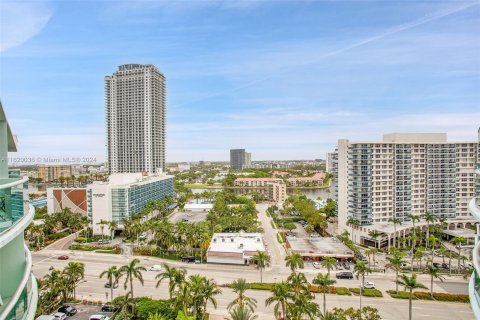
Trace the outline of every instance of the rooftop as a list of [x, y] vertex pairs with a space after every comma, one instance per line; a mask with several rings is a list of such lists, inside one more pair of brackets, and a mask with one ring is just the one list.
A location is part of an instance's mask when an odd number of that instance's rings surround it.
[[261, 233], [248, 233], [240, 232], [238, 233], [214, 233], [208, 251], [211, 252], [229, 252], [242, 253], [246, 251], [251, 252], [261, 251], [265, 251], [264, 243], [263, 242]]
[[292, 251], [294, 251], [303, 255], [312, 256], [327, 256], [341, 258], [346, 258], [353, 257], [354, 255], [353, 251], [343, 244], [341, 241], [334, 237], [326, 237], [328, 238], [320, 237], [286, 237]]

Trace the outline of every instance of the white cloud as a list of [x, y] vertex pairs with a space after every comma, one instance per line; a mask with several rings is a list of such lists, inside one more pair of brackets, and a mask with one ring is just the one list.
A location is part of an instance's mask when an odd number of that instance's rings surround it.
[[52, 9], [46, 2], [40, 1], [31, 2], [11, 1], [0, 1], [0, 52], [3, 52], [11, 48], [21, 45], [39, 33], [46, 25], [50, 19], [53, 13]]

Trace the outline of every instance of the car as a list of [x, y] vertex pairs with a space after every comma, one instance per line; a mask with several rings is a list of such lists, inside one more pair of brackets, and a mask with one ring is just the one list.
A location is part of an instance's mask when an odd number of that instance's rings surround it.
[[314, 267], [314, 268], [319, 269], [321, 266], [320, 262], [316, 261], [312, 263]]
[[65, 313], [61, 312], [57, 312], [51, 315], [57, 320], [64, 320], [68, 317], [67, 316]]
[[195, 257], [193, 256], [184, 256], [181, 258], [182, 262], [188, 262], [186, 263], [195, 262]]
[[68, 316], [72, 316], [76, 314], [77, 313], [77, 309], [71, 306], [65, 305], [58, 309], [58, 312], [60, 312], [64, 313]]
[[161, 271], [162, 269], [163, 268], [159, 265], [155, 265], [151, 266], [148, 270], [149, 271]]
[[409, 265], [405, 262], [404, 262], [400, 264], [400, 268], [407, 268], [408, 266]]
[[105, 315], [95, 314], [96, 315], [91, 315], [89, 318], [89, 320], [107, 320], [111, 319], [109, 317]]
[[55, 320], [56, 318], [54, 316], [50, 315], [40, 315], [40, 316], [35, 319], [38, 320]]
[[[111, 288], [110, 283], [111, 282], [106, 282], [104, 286], [106, 288]], [[113, 287], [114, 289], [118, 288], [118, 283], [116, 282], [113, 283]]]
[[449, 269], [449, 264], [445, 263], [442, 263], [442, 268], [447, 269]]
[[69, 258], [70, 257], [66, 255], [62, 255], [58, 257], [58, 260], [68, 260]]
[[443, 266], [439, 263], [433, 263], [433, 267], [437, 268], [441, 268]]
[[109, 305], [104, 305], [101, 307], [101, 311], [104, 312], [117, 312], [119, 309], [120, 308], [115, 306]]
[[197, 264], [201, 264], [201, 261], [197, 259], [196, 259], [194, 263]]
[[353, 279], [353, 273], [351, 272], [340, 272], [336, 274], [336, 278], [339, 279]]
[[363, 284], [363, 288], [368, 289], [375, 289], [375, 283], [373, 282], [368, 281]]

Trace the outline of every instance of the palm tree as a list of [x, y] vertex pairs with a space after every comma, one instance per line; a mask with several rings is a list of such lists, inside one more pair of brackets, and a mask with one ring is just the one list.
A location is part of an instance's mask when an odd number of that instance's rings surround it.
[[347, 225], [350, 225], [352, 232], [351, 237], [351, 241], [354, 242], [354, 227], [359, 225], [359, 221], [355, 218], [351, 216], [349, 216], [347, 221]]
[[[404, 262], [403, 257], [404, 259], [404, 253], [398, 250], [394, 250], [391, 255], [393, 256], [387, 257], [388, 262], [387, 266], [388, 268], [392, 268], [396, 273], [396, 279], [398, 279], [398, 274], [401, 269], [401, 266]], [[398, 283], [396, 283], [396, 291], [398, 295]]]
[[172, 267], [165, 263], [163, 263], [162, 266], [164, 271], [156, 275], [155, 279], [158, 279], [156, 286], [158, 288], [161, 283], [164, 279], [169, 279], [169, 292], [170, 302], [174, 301], [173, 300], [173, 294], [176, 288], [180, 287], [180, 286], [185, 280], [186, 270], [182, 269], [178, 269], [174, 267]]
[[361, 310], [362, 294], [362, 290], [365, 283], [364, 278], [365, 278], [365, 274], [368, 274], [372, 272], [370, 268], [366, 266], [366, 264], [362, 261], [357, 261], [354, 267], [354, 275], [355, 273], [357, 279], [359, 279], [359, 277], [361, 277], [360, 294], [359, 296], [360, 300], [360, 308]]
[[110, 222], [102, 219], [96, 224], [99, 225], [100, 225], [102, 236], [102, 241], [103, 243], [104, 235], [104, 230], [105, 226], [109, 225]]
[[307, 279], [304, 273], [300, 273], [292, 272], [288, 278], [287, 279], [288, 282], [293, 292], [294, 296], [294, 298], [297, 298], [300, 294], [302, 292], [308, 291], [308, 288], [309, 284]]
[[397, 224], [400, 225], [402, 224], [402, 220], [396, 217], [393, 217], [389, 219], [388, 222], [391, 222], [393, 224], [394, 228], [394, 243], [394, 247], [398, 247], [396, 245], [397, 232], [396, 234], [396, 226]]
[[[135, 312], [136, 303], [130, 291], [125, 296], [121, 296], [115, 299], [115, 305], [120, 308], [118, 312], [117, 316], [120, 316], [122, 320], [130, 320], [134, 314]], [[117, 319], [117, 317], [114, 318]]]
[[328, 272], [326, 273], [330, 274], [330, 272], [336, 265], [337, 261], [335, 258], [331, 257], [324, 257], [321, 263], [322, 267], [323, 267], [327, 268]]
[[225, 318], [225, 319], [230, 320], [254, 320], [258, 319], [258, 316], [253, 314], [253, 311], [252, 311], [248, 308], [241, 307], [237, 305], [233, 308], [234, 309], [229, 311], [229, 318]]
[[306, 291], [302, 291], [297, 297], [295, 297], [293, 302], [290, 307], [291, 319], [294, 320], [299, 320], [306, 319], [311, 320], [315, 320], [317, 315], [319, 314], [319, 306], [314, 302], [312, 302], [313, 296], [310, 292]]
[[461, 249], [461, 245], [466, 243], [466, 239], [463, 237], [454, 237], [451, 241], [456, 247], [458, 251], [458, 260], [457, 258], [458, 264], [458, 270], [460, 270], [460, 265]]
[[79, 281], [83, 279], [85, 274], [85, 266], [83, 263], [77, 262], [69, 262], [63, 271], [64, 274], [66, 275], [68, 284], [73, 295], [74, 300], [76, 300], [76, 287]]
[[111, 234], [111, 238], [112, 240], [114, 239], [115, 231], [118, 227], [118, 223], [116, 221], [113, 221], [109, 222], [108, 226], [110, 230]]
[[416, 274], [412, 274], [410, 278], [407, 274], [402, 274], [400, 279], [397, 279], [397, 283], [405, 287], [405, 290], [409, 289], [409, 320], [412, 320], [412, 304], [413, 290], [416, 289], [429, 289], [422, 284], [418, 282], [417, 281], [417, 276]]
[[229, 311], [232, 307], [237, 306], [242, 309], [248, 308], [253, 313], [257, 305], [257, 300], [246, 296], [245, 293], [250, 287], [244, 278], [240, 278], [232, 282], [231, 287], [232, 291], [237, 294], [237, 298], [232, 301], [228, 306]]
[[304, 267], [304, 261], [302, 257], [299, 253], [295, 252], [292, 252], [291, 254], [285, 257], [286, 265], [288, 267], [290, 267], [291, 271], [294, 272], [295, 272], [295, 270], [299, 268], [303, 269]]
[[118, 270], [116, 266], [112, 266], [107, 269], [100, 274], [99, 278], [103, 278], [104, 276], [108, 279], [109, 287], [110, 285], [111, 297], [111, 303], [113, 303], [113, 291], [114, 287], [118, 281]]
[[193, 309], [195, 318], [203, 319], [206, 310], [206, 306], [208, 302], [212, 303], [215, 309], [217, 306], [217, 302], [215, 298], [216, 295], [221, 294], [221, 291], [215, 281], [199, 275], [192, 275], [189, 277], [188, 284], [193, 302]]
[[368, 233], [369, 236], [373, 239], [374, 239], [375, 245], [376, 248], [378, 242], [378, 249], [380, 249], [380, 242], [376, 240], [376, 239], [382, 235], [383, 235], [383, 233], [377, 230], [370, 230]]
[[133, 293], [133, 278], [137, 278], [143, 286], [144, 281], [143, 280], [142, 271], [146, 271], [145, 267], [139, 266], [136, 265], [141, 262], [137, 259], [133, 259], [130, 263], [121, 267], [118, 272], [118, 277], [119, 279], [123, 277], [125, 274], [125, 280], [124, 287], [126, 290], [128, 281], [130, 284], [130, 293], [133, 299], [134, 296]]
[[427, 223], [427, 230], [426, 241], [427, 239], [426, 245], [427, 250], [429, 246], [430, 226], [430, 223], [434, 223], [437, 221], [437, 217], [434, 214], [427, 212], [422, 216]]
[[326, 314], [326, 292], [328, 287], [331, 286], [336, 283], [336, 281], [331, 279], [329, 273], [328, 273], [324, 275], [320, 273], [313, 279], [313, 283], [317, 285], [321, 288], [322, 288], [323, 294], [323, 313]]
[[439, 238], [435, 237], [436, 236], [432, 234], [432, 236], [431, 234], [428, 240], [431, 245], [431, 263], [433, 263], [434, 256], [434, 252], [437, 242], [438, 244]]
[[252, 257], [252, 261], [254, 261], [259, 269], [260, 270], [261, 282], [262, 284], [263, 282], [263, 276], [262, 272], [263, 270], [270, 261], [270, 257], [266, 252], [262, 251], [257, 251], [257, 253]]
[[426, 273], [430, 275], [431, 278], [430, 289], [431, 296], [433, 297], [433, 284], [434, 278], [436, 278], [440, 280], [442, 283], [445, 278], [439, 274], [439, 268], [437, 268], [432, 265], [427, 265], [427, 268], [425, 269]]
[[274, 309], [274, 316], [278, 319], [285, 319], [288, 311], [289, 302], [292, 298], [292, 295], [290, 291], [290, 284], [284, 281], [278, 283], [274, 283], [271, 290], [272, 296], [268, 297], [265, 301], [265, 306], [269, 306], [275, 302]]

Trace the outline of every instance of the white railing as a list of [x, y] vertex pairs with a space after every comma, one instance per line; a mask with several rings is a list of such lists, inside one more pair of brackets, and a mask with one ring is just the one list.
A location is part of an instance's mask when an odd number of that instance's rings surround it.
[[[25, 259], [25, 269], [23, 275], [19, 284], [14, 294], [10, 297], [8, 302], [4, 308], [0, 315], [0, 319], [6, 319], [8, 314], [10, 313], [15, 306], [17, 302], [20, 298], [25, 288], [27, 287], [29, 279], [31, 279], [32, 259], [31, 254], [26, 245], [24, 245]], [[31, 308], [36, 309], [36, 301], [35, 306], [29, 305], [26, 313], [24, 319], [33, 319], [31, 318], [27, 318], [28, 314], [31, 314]], [[36, 282], [32, 287], [31, 293], [37, 289]], [[32, 302], [36, 300], [36, 296], [32, 297]], [[35, 279], [31, 280], [35, 282]], [[33, 311], [33, 317], [35, 312]]]

